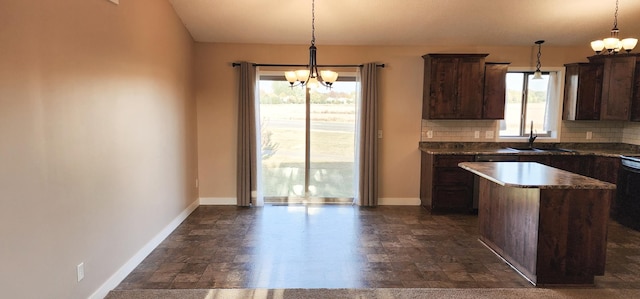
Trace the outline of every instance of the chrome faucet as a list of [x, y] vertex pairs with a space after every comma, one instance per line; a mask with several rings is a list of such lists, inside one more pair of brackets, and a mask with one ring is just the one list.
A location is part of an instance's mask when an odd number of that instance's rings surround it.
[[534, 136], [533, 125], [533, 121], [531, 121], [530, 134], [528, 141], [529, 147], [529, 148], [533, 148], [533, 144], [536, 138], [537, 138], [537, 134], [535, 135]]

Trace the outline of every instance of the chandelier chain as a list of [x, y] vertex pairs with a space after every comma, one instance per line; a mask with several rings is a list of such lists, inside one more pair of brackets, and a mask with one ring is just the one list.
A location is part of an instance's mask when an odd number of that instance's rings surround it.
[[614, 16], [614, 20], [613, 29], [616, 30], [617, 30], [617, 24], [618, 12], [619, 0], [616, 0], [616, 4]]
[[314, 45], [315, 45], [315, 0], [312, 0], [312, 37], [311, 44]]

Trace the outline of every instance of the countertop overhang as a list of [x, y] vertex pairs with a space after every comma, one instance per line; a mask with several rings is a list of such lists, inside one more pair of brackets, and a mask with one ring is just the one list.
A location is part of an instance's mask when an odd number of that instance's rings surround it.
[[616, 189], [616, 185], [566, 171], [535, 162], [464, 162], [457, 164], [462, 168], [498, 184], [506, 187], [525, 188], [552, 189]]

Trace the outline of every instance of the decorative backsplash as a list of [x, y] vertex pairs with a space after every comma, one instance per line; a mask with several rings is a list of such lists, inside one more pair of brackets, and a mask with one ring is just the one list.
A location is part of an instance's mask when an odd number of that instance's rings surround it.
[[[610, 121], [562, 121], [560, 131], [560, 142], [581, 143], [624, 143], [640, 145], [640, 123], [632, 122]], [[490, 142], [499, 140], [497, 137], [498, 133], [497, 129], [498, 125], [498, 121], [492, 120], [427, 120], [423, 119], [421, 125], [421, 141], [426, 142], [439, 142], [443, 141], [468, 142]]]
[[632, 144], [640, 145], [640, 123], [636, 122], [628, 122], [630, 123], [625, 123], [625, 126], [623, 130], [622, 142]]
[[561, 128], [561, 142], [573, 142], [614, 143], [623, 142], [623, 130], [626, 122], [616, 121], [563, 121]]
[[[493, 120], [463, 120], [427, 120], [423, 119], [422, 122], [421, 137], [421, 141], [447, 141], [470, 142], [484, 142], [496, 140], [497, 130], [497, 121]], [[490, 138], [486, 137], [491, 134]]]

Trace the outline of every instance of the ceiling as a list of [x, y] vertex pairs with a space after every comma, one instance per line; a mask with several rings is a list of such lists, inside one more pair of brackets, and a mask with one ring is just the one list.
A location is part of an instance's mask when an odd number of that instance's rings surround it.
[[[481, 1], [477, 0], [317, 0], [315, 4], [316, 41], [318, 45], [448, 45], [459, 46], [482, 45], [516, 46], [531, 45], [537, 40], [546, 40], [545, 46], [586, 46], [592, 40], [608, 37], [614, 18], [615, 0], [500, 0]], [[309, 44], [311, 39], [311, 0], [169, 0], [195, 40], [201, 42], [279, 44]], [[621, 38], [630, 37], [640, 38], [640, 0], [619, 0], [618, 26]]]

